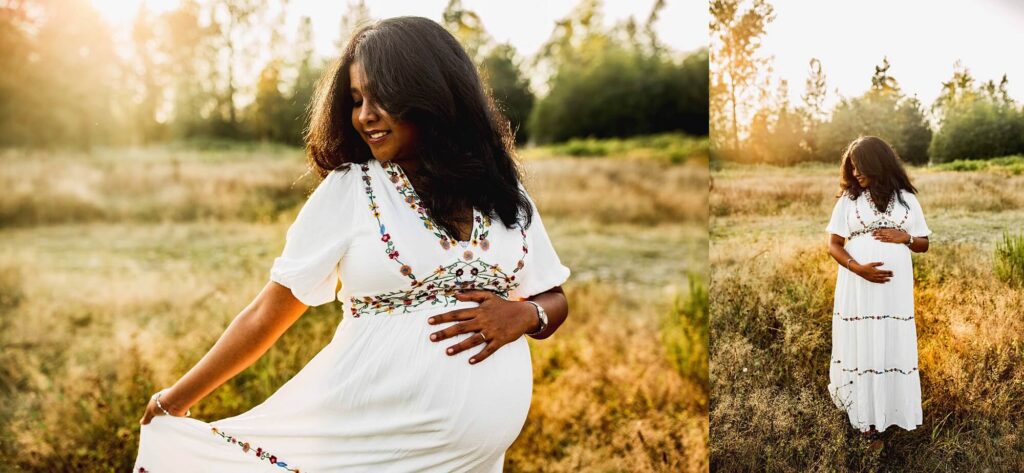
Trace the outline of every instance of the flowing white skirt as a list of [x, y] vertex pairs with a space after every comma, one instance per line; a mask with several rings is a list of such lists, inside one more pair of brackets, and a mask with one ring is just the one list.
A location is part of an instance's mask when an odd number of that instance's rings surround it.
[[867, 432], [873, 425], [879, 432], [894, 424], [909, 431], [922, 424], [921, 395], [914, 310], [912, 261], [910, 249], [902, 244], [881, 242], [866, 234], [849, 239], [845, 248], [858, 263], [883, 262], [881, 268], [894, 272], [890, 281], [881, 284], [870, 282], [843, 267], [839, 267], [834, 300], [829, 392], [835, 404], [846, 411], [853, 427]]
[[431, 342], [428, 335], [448, 325], [427, 325], [428, 316], [478, 304], [474, 302], [459, 302], [452, 307], [435, 307], [408, 314], [384, 314], [343, 319], [331, 342], [298, 373], [261, 404], [237, 416], [209, 422], [182, 417], [158, 416], [143, 427], [134, 472], [300, 472], [373, 471], [501, 472], [505, 452], [520, 433], [528, 412], [532, 393], [532, 370], [528, 342], [523, 337], [505, 346], [480, 363], [469, 365], [468, 358], [482, 349], [480, 345], [453, 356], [445, 355], [445, 348], [472, 335], [466, 334], [439, 342]]

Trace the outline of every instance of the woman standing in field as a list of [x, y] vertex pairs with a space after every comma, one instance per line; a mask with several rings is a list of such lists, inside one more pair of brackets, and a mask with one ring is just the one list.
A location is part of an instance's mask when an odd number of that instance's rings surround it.
[[847, 412], [851, 423], [855, 428], [872, 436], [895, 424], [909, 431], [922, 424], [921, 396], [914, 311], [913, 278], [911, 253], [928, 251], [930, 233], [913, 186], [895, 151], [882, 138], [867, 136], [853, 141], [847, 148], [842, 159], [840, 184], [842, 192], [834, 207], [827, 230], [830, 234], [829, 253], [839, 263], [832, 322], [832, 349], [829, 390], [832, 400]]
[[[270, 282], [236, 318], [209, 352], [179, 382], [153, 396], [143, 417], [136, 472], [371, 471], [502, 471], [504, 454], [522, 428], [531, 402], [532, 368], [526, 335], [546, 339], [565, 320], [569, 308], [560, 286], [571, 274], [556, 255], [536, 208], [520, 182], [508, 123], [495, 111], [472, 62], [457, 41], [439, 25], [425, 18], [402, 17], [382, 21], [359, 30], [319, 85], [307, 140], [312, 167], [324, 178], [288, 229], [285, 247], [270, 269]], [[309, 306], [319, 305], [342, 300], [345, 315], [332, 340], [303, 369], [261, 404], [240, 415], [207, 423], [185, 417], [188, 408], [258, 359]]]

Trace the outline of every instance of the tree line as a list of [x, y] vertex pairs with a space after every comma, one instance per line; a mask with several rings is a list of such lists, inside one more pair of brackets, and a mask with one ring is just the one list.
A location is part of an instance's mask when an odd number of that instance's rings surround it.
[[[85, 0], [11, 0], [0, 7], [0, 68], [6, 72], [0, 80], [0, 146], [89, 148], [98, 145], [136, 145], [198, 139], [256, 140], [301, 145], [310, 100], [318, 79], [333, 57], [317, 56], [311, 19], [302, 17], [292, 35], [283, 31], [288, 11], [288, 0], [183, 0], [173, 9], [158, 13], [141, 6], [124, 41]], [[568, 16], [559, 20], [539, 53], [525, 59], [509, 44], [496, 42], [487, 32], [478, 15], [457, 0], [449, 1], [439, 21], [466, 47], [503, 112], [510, 118], [519, 142], [548, 143], [576, 137], [618, 137], [674, 131], [706, 136], [708, 129], [708, 56], [706, 48], [686, 54], [671, 50], [658, 39], [654, 27], [666, 2], [658, 0], [643, 22], [632, 18], [613, 26], [604, 26], [601, 0], [581, 0]], [[364, 0], [349, 4], [335, 43], [337, 56], [354, 30], [372, 19]]]
[[774, 8], [765, 0], [712, 0], [710, 4], [712, 40], [711, 104], [712, 138], [716, 158], [737, 161], [781, 164], [785, 165], [808, 161], [837, 162], [847, 144], [860, 135], [877, 135], [890, 142], [904, 161], [916, 164], [938, 163], [961, 159], [983, 159], [1024, 153], [1024, 111], [1007, 93], [1008, 78], [1004, 75], [1000, 81], [977, 81], [961, 62], [955, 62], [953, 76], [942, 84], [942, 93], [928, 108], [914, 96], [907, 95], [889, 72], [890, 63], [884, 56], [871, 75], [869, 90], [858, 96], [841, 98], [831, 110], [823, 109], [827, 93], [827, 79], [822, 62], [811, 57], [800, 104], [791, 104], [789, 98], [789, 84], [784, 80], [772, 82], [769, 60], [757, 54], [768, 23], [774, 20]]

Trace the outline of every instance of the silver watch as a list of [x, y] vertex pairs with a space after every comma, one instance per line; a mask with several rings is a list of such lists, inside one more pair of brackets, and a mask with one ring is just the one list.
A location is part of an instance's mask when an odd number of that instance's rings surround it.
[[535, 302], [527, 300], [526, 302], [530, 303], [536, 307], [538, 318], [540, 320], [541, 324], [539, 328], [536, 331], [525, 334], [531, 336], [538, 334], [542, 332], [547, 328], [548, 324], [548, 317], [545, 311], [542, 306]]
[[914, 238], [912, 235], [908, 235], [909, 237], [908, 243], [907, 241], [905, 244], [905, 245], [909, 247], [910, 246], [913, 244]]

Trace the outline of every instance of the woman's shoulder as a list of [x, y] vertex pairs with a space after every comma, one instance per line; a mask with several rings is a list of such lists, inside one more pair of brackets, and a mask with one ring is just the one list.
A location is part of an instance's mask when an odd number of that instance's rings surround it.
[[308, 196], [308, 200], [327, 203], [328, 202], [337, 202], [351, 199], [355, 197], [355, 192], [360, 189], [359, 177], [360, 173], [356, 165], [346, 164], [327, 172]]
[[339, 189], [344, 188], [349, 188], [355, 186], [361, 173], [359, 168], [360, 164], [350, 163], [346, 163], [328, 172], [324, 177], [322, 183]]

